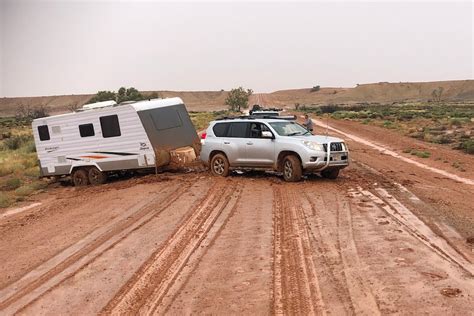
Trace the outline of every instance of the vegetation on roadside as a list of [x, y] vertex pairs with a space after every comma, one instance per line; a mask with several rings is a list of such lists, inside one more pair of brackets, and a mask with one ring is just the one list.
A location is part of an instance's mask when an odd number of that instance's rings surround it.
[[405, 135], [431, 143], [444, 144], [448, 145], [455, 149], [461, 150], [469, 154], [474, 154], [474, 102], [422, 102], [418, 103], [399, 103], [390, 105], [372, 104], [340, 105], [331, 105], [315, 107], [298, 106], [300, 111], [311, 112], [322, 115], [325, 114], [336, 119], [352, 120], [361, 122], [362, 124], [373, 125], [395, 130], [400, 132]]
[[192, 122], [197, 131], [200, 131], [207, 128], [208, 127], [210, 122], [220, 117], [228, 116], [232, 113], [228, 111], [224, 111], [202, 112], [196, 112], [190, 111], [189, 114]]
[[246, 90], [242, 87], [237, 87], [239, 88], [232, 89], [229, 93], [225, 101], [225, 104], [229, 106], [229, 110], [232, 111], [236, 112], [240, 112], [242, 108], [244, 109], [248, 108], [248, 104], [249, 98], [252, 94], [254, 90], [248, 89]]
[[25, 120], [18, 120], [14, 118], [2, 118], [0, 121], [0, 208], [10, 207], [15, 202], [24, 200], [33, 194], [45, 188], [47, 184], [45, 181], [39, 179], [39, 169], [37, 161], [36, 149], [32, 135], [30, 125], [31, 121]]
[[160, 98], [160, 96], [157, 92], [153, 92], [150, 94], [145, 95], [140, 92], [134, 87], [127, 88], [122, 86], [117, 92], [113, 91], [98, 91], [97, 94], [92, 97], [87, 103], [88, 104], [105, 101], [115, 101], [119, 104], [123, 102], [130, 101], [138, 101], [148, 99], [153, 99]]

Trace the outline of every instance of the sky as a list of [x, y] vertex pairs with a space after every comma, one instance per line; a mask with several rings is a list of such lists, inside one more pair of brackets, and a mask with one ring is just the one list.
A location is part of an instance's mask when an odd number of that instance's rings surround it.
[[391, 2], [387, 1], [277, 2], [182, 2], [87, 0], [82, 1], [0, 0], [0, 97], [94, 93], [99, 90], [116, 90], [121, 86], [133, 86], [140, 90], [227, 90], [240, 85], [261, 92], [316, 86], [351, 87], [359, 83], [473, 79], [473, 5], [471, 1], [459, 2]]

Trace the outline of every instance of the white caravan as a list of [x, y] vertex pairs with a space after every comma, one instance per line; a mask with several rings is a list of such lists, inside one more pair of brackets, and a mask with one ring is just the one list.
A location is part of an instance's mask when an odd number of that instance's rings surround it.
[[32, 126], [40, 168], [41, 176], [61, 176], [72, 175], [72, 179], [75, 185], [98, 184], [105, 182], [108, 173], [126, 170], [134, 170], [161, 166], [169, 163], [169, 152], [180, 147], [191, 146], [197, 151], [200, 141], [183, 102], [180, 98], [169, 98], [167, 99], [158, 99], [118, 105], [113, 101], [101, 102], [87, 105], [77, 112], [35, 119]]

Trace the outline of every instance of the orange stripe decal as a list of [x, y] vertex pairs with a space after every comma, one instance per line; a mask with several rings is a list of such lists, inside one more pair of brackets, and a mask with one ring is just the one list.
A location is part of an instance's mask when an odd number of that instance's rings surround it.
[[107, 156], [95, 155], [92, 155], [88, 156], [79, 156], [82, 158], [86, 158], [97, 159], [110, 158]]

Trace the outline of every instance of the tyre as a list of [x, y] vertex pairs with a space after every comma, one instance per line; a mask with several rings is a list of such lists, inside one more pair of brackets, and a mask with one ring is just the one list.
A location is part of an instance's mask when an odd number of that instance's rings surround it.
[[339, 169], [331, 169], [329, 170], [325, 170], [321, 172], [322, 177], [329, 179], [336, 179], [338, 177], [339, 173]]
[[219, 153], [213, 156], [210, 163], [210, 167], [212, 174], [218, 176], [227, 177], [229, 174], [229, 163], [225, 155]]
[[283, 160], [283, 177], [285, 181], [290, 182], [295, 182], [300, 180], [302, 175], [302, 169], [300, 160], [297, 157], [293, 155], [287, 155]]
[[106, 174], [95, 167], [93, 167], [89, 169], [88, 173], [88, 177], [90, 184], [95, 185], [99, 185], [105, 183], [107, 179], [107, 175]]
[[75, 187], [76, 186], [85, 186], [89, 184], [89, 180], [87, 171], [83, 169], [78, 169], [74, 171], [72, 175], [72, 181]]

